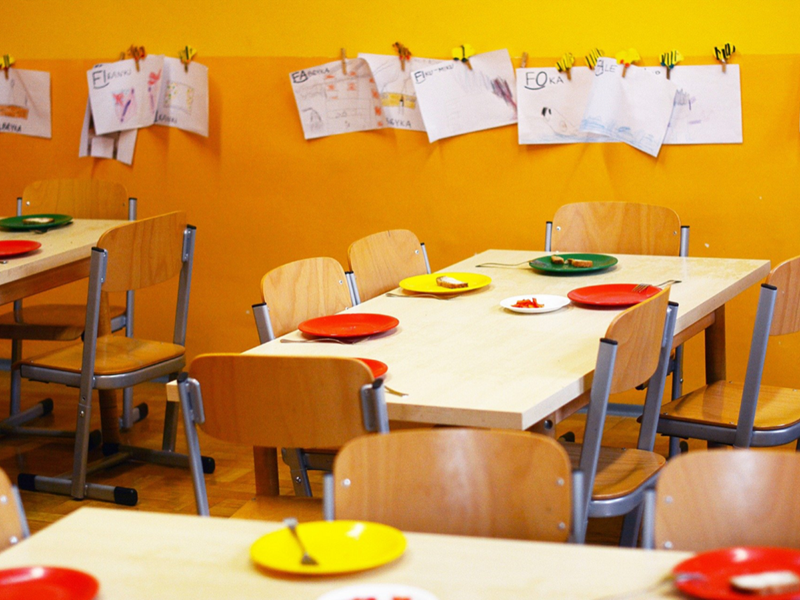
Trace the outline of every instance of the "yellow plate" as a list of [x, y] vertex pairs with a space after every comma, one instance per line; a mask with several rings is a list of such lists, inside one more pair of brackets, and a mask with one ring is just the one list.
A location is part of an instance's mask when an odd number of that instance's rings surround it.
[[[483, 274], [447, 272], [421, 275], [407, 278], [401, 281], [399, 285], [402, 289], [413, 292], [432, 294], [455, 294], [467, 292], [487, 286], [491, 283], [491, 278]], [[443, 287], [437, 284], [437, 277], [447, 276], [468, 283], [468, 287], [454, 289]]]
[[301, 564], [302, 552], [288, 529], [284, 528], [261, 537], [251, 546], [251, 558], [257, 564], [265, 568], [283, 572], [310, 575], [320, 575], [350, 573], [374, 568], [388, 563], [400, 557], [405, 552], [406, 542], [403, 533], [392, 527], [376, 523], [355, 521], [316, 521], [298, 524], [297, 531], [308, 552], [319, 564], [315, 566]]

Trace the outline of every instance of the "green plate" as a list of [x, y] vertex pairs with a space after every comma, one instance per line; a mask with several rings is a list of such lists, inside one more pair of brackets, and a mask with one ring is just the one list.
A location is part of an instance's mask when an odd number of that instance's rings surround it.
[[529, 263], [532, 268], [541, 272], [560, 275], [576, 275], [605, 270], [617, 264], [618, 260], [612, 256], [600, 254], [572, 253], [557, 254], [566, 260], [571, 258], [581, 260], [591, 260], [594, 264], [590, 267], [574, 267], [566, 263], [562, 264], [553, 264], [549, 255], [537, 258]]
[[[65, 225], [69, 223], [73, 220], [72, 216], [61, 214], [33, 214], [0, 219], [0, 226], [6, 229], [22, 231], [35, 230], [45, 230]], [[33, 218], [45, 218], [53, 220], [46, 223], [29, 223], [24, 221]]]

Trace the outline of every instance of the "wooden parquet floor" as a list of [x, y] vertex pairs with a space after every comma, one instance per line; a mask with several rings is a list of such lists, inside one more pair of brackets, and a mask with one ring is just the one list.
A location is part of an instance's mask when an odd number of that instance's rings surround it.
[[[137, 507], [121, 507], [108, 503], [90, 500], [77, 501], [67, 497], [44, 493], [22, 492], [22, 498], [32, 532], [43, 528], [82, 506], [88, 506], [172, 513], [195, 514], [195, 504], [190, 475], [187, 470], [143, 463], [130, 462], [90, 476], [90, 481], [112, 485], [132, 487], [138, 490], [139, 500]], [[255, 495], [252, 448], [219, 442], [199, 432], [202, 453], [216, 460], [216, 472], [206, 477], [211, 516], [229, 517], [248, 503]], [[66, 439], [19, 436], [0, 437], [0, 465], [14, 482], [18, 473], [25, 472], [51, 476], [71, 470], [72, 440]], [[23, 382], [23, 409], [46, 397], [53, 398], [55, 405], [53, 413], [34, 422], [31, 426], [59, 429], [74, 428], [78, 391], [60, 385]], [[123, 434], [123, 443], [160, 449], [165, 404], [163, 383], [137, 386], [134, 397], [135, 403], [146, 402], [150, 408], [148, 417]], [[623, 447], [635, 444], [638, 426], [633, 419], [609, 417], [603, 444]], [[621, 519], [600, 519], [590, 523], [588, 542], [613, 545], [617, 543]], [[584, 418], [577, 414], [558, 425], [558, 434], [571, 430], [581, 439]], [[8, 414], [8, 395], [9, 373], [0, 371], [0, 414]], [[293, 495], [288, 469], [280, 462], [280, 488], [282, 497]], [[321, 477], [319, 473], [312, 473], [312, 486], [315, 496], [321, 496]], [[182, 423], [178, 435], [178, 451], [186, 451]], [[665, 437], [658, 441], [657, 451], [667, 454], [667, 441]], [[95, 400], [92, 420], [99, 429], [99, 408]], [[292, 516], [292, 500], [281, 505], [286, 514], [277, 516]], [[90, 457], [101, 458], [101, 453], [98, 448]], [[692, 443], [692, 449], [702, 450], [702, 444]]]

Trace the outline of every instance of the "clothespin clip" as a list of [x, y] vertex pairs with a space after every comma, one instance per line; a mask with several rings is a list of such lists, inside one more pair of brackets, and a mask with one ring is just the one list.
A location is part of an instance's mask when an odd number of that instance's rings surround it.
[[671, 51], [666, 53], [661, 54], [660, 59], [662, 67], [663, 65], [666, 69], [666, 75], [667, 79], [670, 79], [670, 73], [672, 69], [679, 62], [683, 60], [683, 56], [680, 52], [676, 50]]
[[591, 70], [595, 69], [598, 59], [604, 54], [603, 50], [598, 48], [594, 48], [589, 54], [585, 56], [585, 59], [587, 64]]
[[404, 71], [405, 69], [405, 63], [411, 59], [411, 53], [409, 49], [399, 42], [396, 42], [392, 45], [398, 54], [401, 66], [401, 70]]
[[714, 48], [717, 61], [718, 59], [722, 64], [722, 70], [724, 74], [726, 71], [726, 64], [734, 52], [735, 54], [736, 48], [728, 43], [727, 43], [721, 48], [716, 47]]
[[346, 52], [345, 48], [341, 48], [341, 59], [342, 71], [343, 75], [347, 75], [347, 67], [346, 60], [347, 62]]
[[190, 46], [186, 45], [184, 48], [179, 51], [179, 57], [181, 62], [184, 66], [185, 72], [188, 73], [189, 65], [193, 59], [196, 54], [196, 50]]
[[641, 58], [637, 51], [632, 48], [627, 49], [629, 50], [624, 50], [617, 53], [616, 58], [618, 64], [623, 64], [623, 70], [622, 77], [624, 78], [626, 75], [627, 68], [632, 64], [641, 59]]
[[567, 79], [571, 81], [571, 69], [574, 64], [575, 60], [573, 53], [566, 52], [562, 57], [556, 64], [556, 67], [559, 72], [563, 72], [567, 75]]
[[475, 51], [472, 46], [468, 44], [466, 44], [453, 48], [452, 52], [453, 60], [464, 62], [471, 71], [472, 69], [469, 59], [471, 56], [475, 55]]
[[527, 67], [528, 54], [527, 52], [523, 52], [521, 59], [520, 68], [524, 68], [523, 69]]
[[146, 56], [146, 52], [143, 46], [136, 47], [138, 46], [131, 45], [127, 51], [121, 53], [120, 60], [124, 60], [127, 58], [132, 58], [135, 60], [135, 64], [137, 72], [139, 71], [139, 61], [144, 60]]
[[8, 80], [9, 78], [9, 71], [11, 67], [15, 62], [14, 57], [8, 54], [4, 54], [6, 55], [2, 55], [2, 59], [0, 62], [0, 67], [4, 71], [5, 79]]

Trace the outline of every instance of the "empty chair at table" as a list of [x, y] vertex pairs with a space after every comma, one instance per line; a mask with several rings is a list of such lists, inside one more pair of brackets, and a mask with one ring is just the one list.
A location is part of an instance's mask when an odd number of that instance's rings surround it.
[[29, 536], [29, 529], [21, 500], [17, 488], [13, 486], [6, 473], [0, 468], [0, 550], [3, 550]]
[[[666, 462], [664, 457], [654, 452], [658, 412], [665, 383], [678, 305], [668, 302], [669, 288], [617, 315], [601, 340], [591, 389], [583, 444], [564, 443], [574, 467], [584, 474], [582, 521], [575, 526], [579, 542], [584, 540], [588, 518], [620, 516], [625, 515], [621, 544], [632, 546], [636, 544], [640, 520], [640, 510], [646, 490], [654, 485], [659, 472]], [[609, 394], [626, 391], [644, 383], [648, 383], [643, 415], [636, 448], [614, 448], [601, 446]]]
[[791, 334], [800, 331], [800, 256], [782, 263], [773, 269], [761, 288], [744, 383], [723, 380], [709, 384], [663, 406], [658, 425], [659, 433], [671, 436], [671, 453], [677, 452], [679, 438], [701, 439], [714, 444], [734, 445], [739, 448], [773, 446], [796, 442], [800, 451], [800, 387], [788, 388], [761, 384], [769, 337]]
[[581, 483], [573, 484], [570, 463], [565, 451], [556, 441], [541, 435], [515, 431], [446, 428], [442, 429], [400, 431], [381, 436], [362, 437], [345, 444], [336, 459], [332, 476], [326, 483], [326, 516], [330, 518], [373, 521], [390, 525], [405, 531], [564, 542], [571, 536], [574, 507], [581, 507], [582, 501], [573, 502], [573, 493], [582, 491]]
[[209, 515], [209, 508], [201, 465], [197, 426], [213, 438], [232, 443], [251, 445], [256, 453], [260, 448], [281, 447], [287, 448], [339, 447], [353, 438], [373, 432], [387, 433], [389, 427], [382, 380], [374, 378], [368, 366], [358, 359], [341, 357], [243, 355], [237, 354], [206, 354], [193, 359], [188, 373], [181, 376], [178, 386], [189, 450], [198, 514]]
[[348, 249], [349, 267], [354, 276], [358, 303], [365, 301], [398, 287], [399, 282], [408, 277], [430, 273], [430, 269], [424, 243], [420, 243], [416, 235], [411, 231], [399, 229], [376, 233], [353, 242]]
[[[194, 247], [195, 228], [187, 223], [186, 213], [175, 212], [114, 227], [103, 234], [92, 251], [83, 342], [19, 361], [13, 366], [12, 377], [64, 384], [79, 389], [73, 469], [71, 477], [52, 477], [21, 473], [18, 478], [20, 489], [69, 495], [76, 499], [90, 498], [128, 505], [136, 504], [138, 497], [135, 489], [87, 482], [87, 475], [99, 469], [116, 465], [130, 458], [173, 466], [188, 466], [187, 456], [174, 453], [178, 421], [177, 404], [167, 403], [161, 451], [122, 445], [104, 444], [106, 459], [92, 466], [87, 465], [89, 432], [93, 392], [125, 388], [161, 377], [176, 377], [185, 364], [185, 341]], [[152, 287], [177, 277], [179, 281], [171, 342], [111, 335], [98, 335], [104, 294]], [[213, 472], [213, 460], [207, 460], [204, 466]]]
[[[128, 197], [125, 187], [120, 183], [90, 179], [55, 179], [37, 181], [27, 186], [17, 204], [17, 214], [21, 216], [36, 214], [65, 214], [79, 219], [136, 220], [136, 199]], [[85, 320], [85, 304], [29, 303], [24, 306], [22, 300], [17, 300], [12, 311], [0, 315], [0, 339], [10, 339], [12, 343], [11, 363], [21, 360], [24, 340], [75, 341], [83, 334]], [[47, 399], [24, 411], [20, 411], [20, 388], [11, 386], [10, 419], [4, 424], [18, 433], [32, 433], [40, 435], [64, 435], [73, 433], [44, 429], [20, 429], [16, 427], [52, 410], [52, 400]], [[110, 310], [112, 330], [126, 329], [126, 335], [133, 336], [133, 292], [128, 292], [124, 303], [111, 303]], [[132, 391], [126, 390], [123, 402], [122, 427], [127, 428], [146, 415], [146, 405], [132, 407]]]
[[800, 456], [795, 452], [715, 449], [710, 451], [691, 452], [671, 460], [663, 470], [654, 492], [649, 493], [643, 531], [643, 544], [647, 547], [698, 552], [736, 546], [781, 547], [800, 549], [800, 511], [797, 506], [797, 499], [800, 494]]

